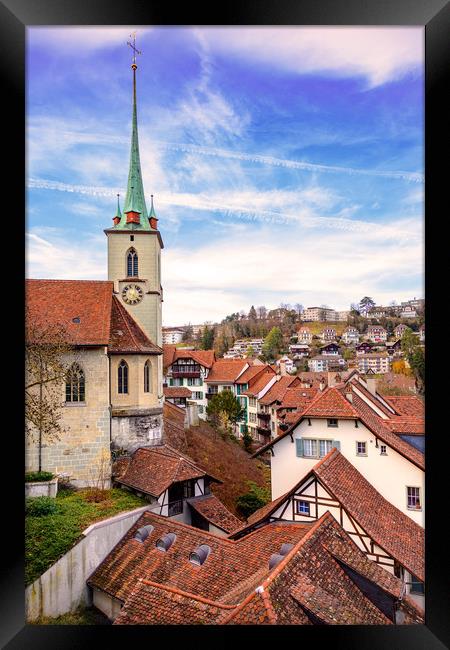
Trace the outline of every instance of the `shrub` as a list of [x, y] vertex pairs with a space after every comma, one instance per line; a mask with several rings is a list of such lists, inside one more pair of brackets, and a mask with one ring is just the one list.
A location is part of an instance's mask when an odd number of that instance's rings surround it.
[[243, 435], [242, 439], [244, 448], [246, 451], [250, 451], [252, 445], [253, 439], [251, 435], [247, 430]]
[[99, 488], [93, 487], [95, 488], [90, 488], [85, 491], [83, 496], [85, 501], [89, 503], [99, 503], [104, 501], [108, 498], [110, 494], [110, 490], [103, 490]]
[[236, 501], [236, 507], [240, 514], [247, 518], [257, 510], [270, 501], [270, 494], [268, 488], [262, 488], [252, 481], [247, 482], [250, 488], [248, 492], [239, 496]]
[[53, 514], [59, 509], [56, 503], [54, 498], [49, 497], [45, 496], [40, 496], [38, 497], [31, 497], [26, 500], [26, 513], [28, 516], [37, 517]]
[[25, 474], [25, 482], [33, 482], [48, 481], [52, 480], [55, 476], [51, 472], [41, 471], [37, 471], [33, 472], [29, 472]]

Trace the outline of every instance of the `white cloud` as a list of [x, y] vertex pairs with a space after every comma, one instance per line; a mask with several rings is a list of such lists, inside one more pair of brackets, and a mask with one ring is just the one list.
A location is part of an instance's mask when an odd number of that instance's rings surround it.
[[212, 51], [233, 55], [267, 66], [280, 68], [292, 73], [304, 74], [309, 73], [322, 73], [333, 74], [340, 77], [355, 76], [363, 76], [371, 87], [396, 79], [411, 71], [416, 71], [424, 65], [424, 27], [337, 27], [333, 26], [313, 27], [285, 27], [250, 27], [205, 29], [203, 33]]
[[[34, 45], [45, 45], [46, 49], [55, 49], [61, 54], [72, 54], [75, 50], [78, 55], [89, 55], [98, 50], [107, 47], [118, 45], [124, 45], [129, 39], [132, 32], [136, 31], [138, 40], [150, 32], [152, 28], [139, 26], [140, 27], [122, 26], [118, 27], [82, 26], [33, 27], [27, 27], [27, 38]], [[137, 46], [139, 50], [139, 40]]]
[[[397, 289], [387, 290], [392, 286], [408, 286], [408, 293], [421, 294], [423, 279], [423, 245], [420, 237], [410, 241], [399, 238], [398, 233], [405, 229], [405, 223], [391, 224], [390, 237], [376, 229], [369, 232], [337, 231], [320, 230], [319, 236], [313, 231], [299, 227], [286, 231], [269, 226], [257, 231], [249, 224], [231, 224], [220, 237], [197, 248], [173, 245], [163, 251], [162, 276], [164, 291], [163, 319], [168, 325], [221, 319], [227, 314], [254, 304], [278, 305], [282, 301], [327, 304], [344, 310], [353, 301], [364, 295], [372, 295], [379, 304], [404, 299]], [[56, 229], [39, 230], [39, 235], [32, 231], [27, 237], [27, 277], [70, 279], [106, 279], [106, 241], [99, 235], [77, 243]]]

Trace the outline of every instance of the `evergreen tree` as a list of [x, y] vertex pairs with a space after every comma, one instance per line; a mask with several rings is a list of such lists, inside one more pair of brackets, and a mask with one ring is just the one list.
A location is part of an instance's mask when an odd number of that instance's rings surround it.
[[209, 350], [213, 348], [214, 338], [214, 329], [212, 328], [210, 329], [206, 324], [202, 334], [201, 341], [201, 349], [205, 350]]
[[251, 320], [256, 320], [257, 318], [257, 313], [255, 307], [252, 305], [249, 312], [248, 317]]
[[274, 360], [278, 354], [282, 351], [283, 347], [283, 337], [281, 331], [279, 327], [273, 327], [265, 339], [262, 350], [264, 355], [266, 359], [270, 360]]

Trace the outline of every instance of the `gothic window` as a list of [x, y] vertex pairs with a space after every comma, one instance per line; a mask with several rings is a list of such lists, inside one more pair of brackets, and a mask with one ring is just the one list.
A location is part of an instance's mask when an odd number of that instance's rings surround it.
[[66, 402], [85, 402], [85, 376], [83, 371], [79, 365], [75, 363], [73, 363], [68, 372], [66, 378]]
[[127, 277], [138, 277], [138, 256], [136, 251], [134, 248], [130, 248], [127, 254]]
[[119, 363], [118, 372], [118, 393], [124, 394], [128, 393], [128, 364], [123, 360]]
[[144, 366], [144, 391], [145, 393], [149, 393], [151, 388], [151, 364], [149, 360], [147, 360]]

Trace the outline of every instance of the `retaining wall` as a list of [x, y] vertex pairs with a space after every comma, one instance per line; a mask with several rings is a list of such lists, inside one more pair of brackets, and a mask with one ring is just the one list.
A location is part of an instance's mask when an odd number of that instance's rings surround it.
[[144, 506], [93, 524], [83, 531], [81, 540], [33, 583], [26, 588], [25, 596], [26, 600], [26, 621], [32, 621], [42, 616], [47, 617], [55, 617], [68, 612], [74, 611], [81, 605], [92, 605], [92, 599], [86, 584], [86, 580], [142, 514], [150, 507]]

